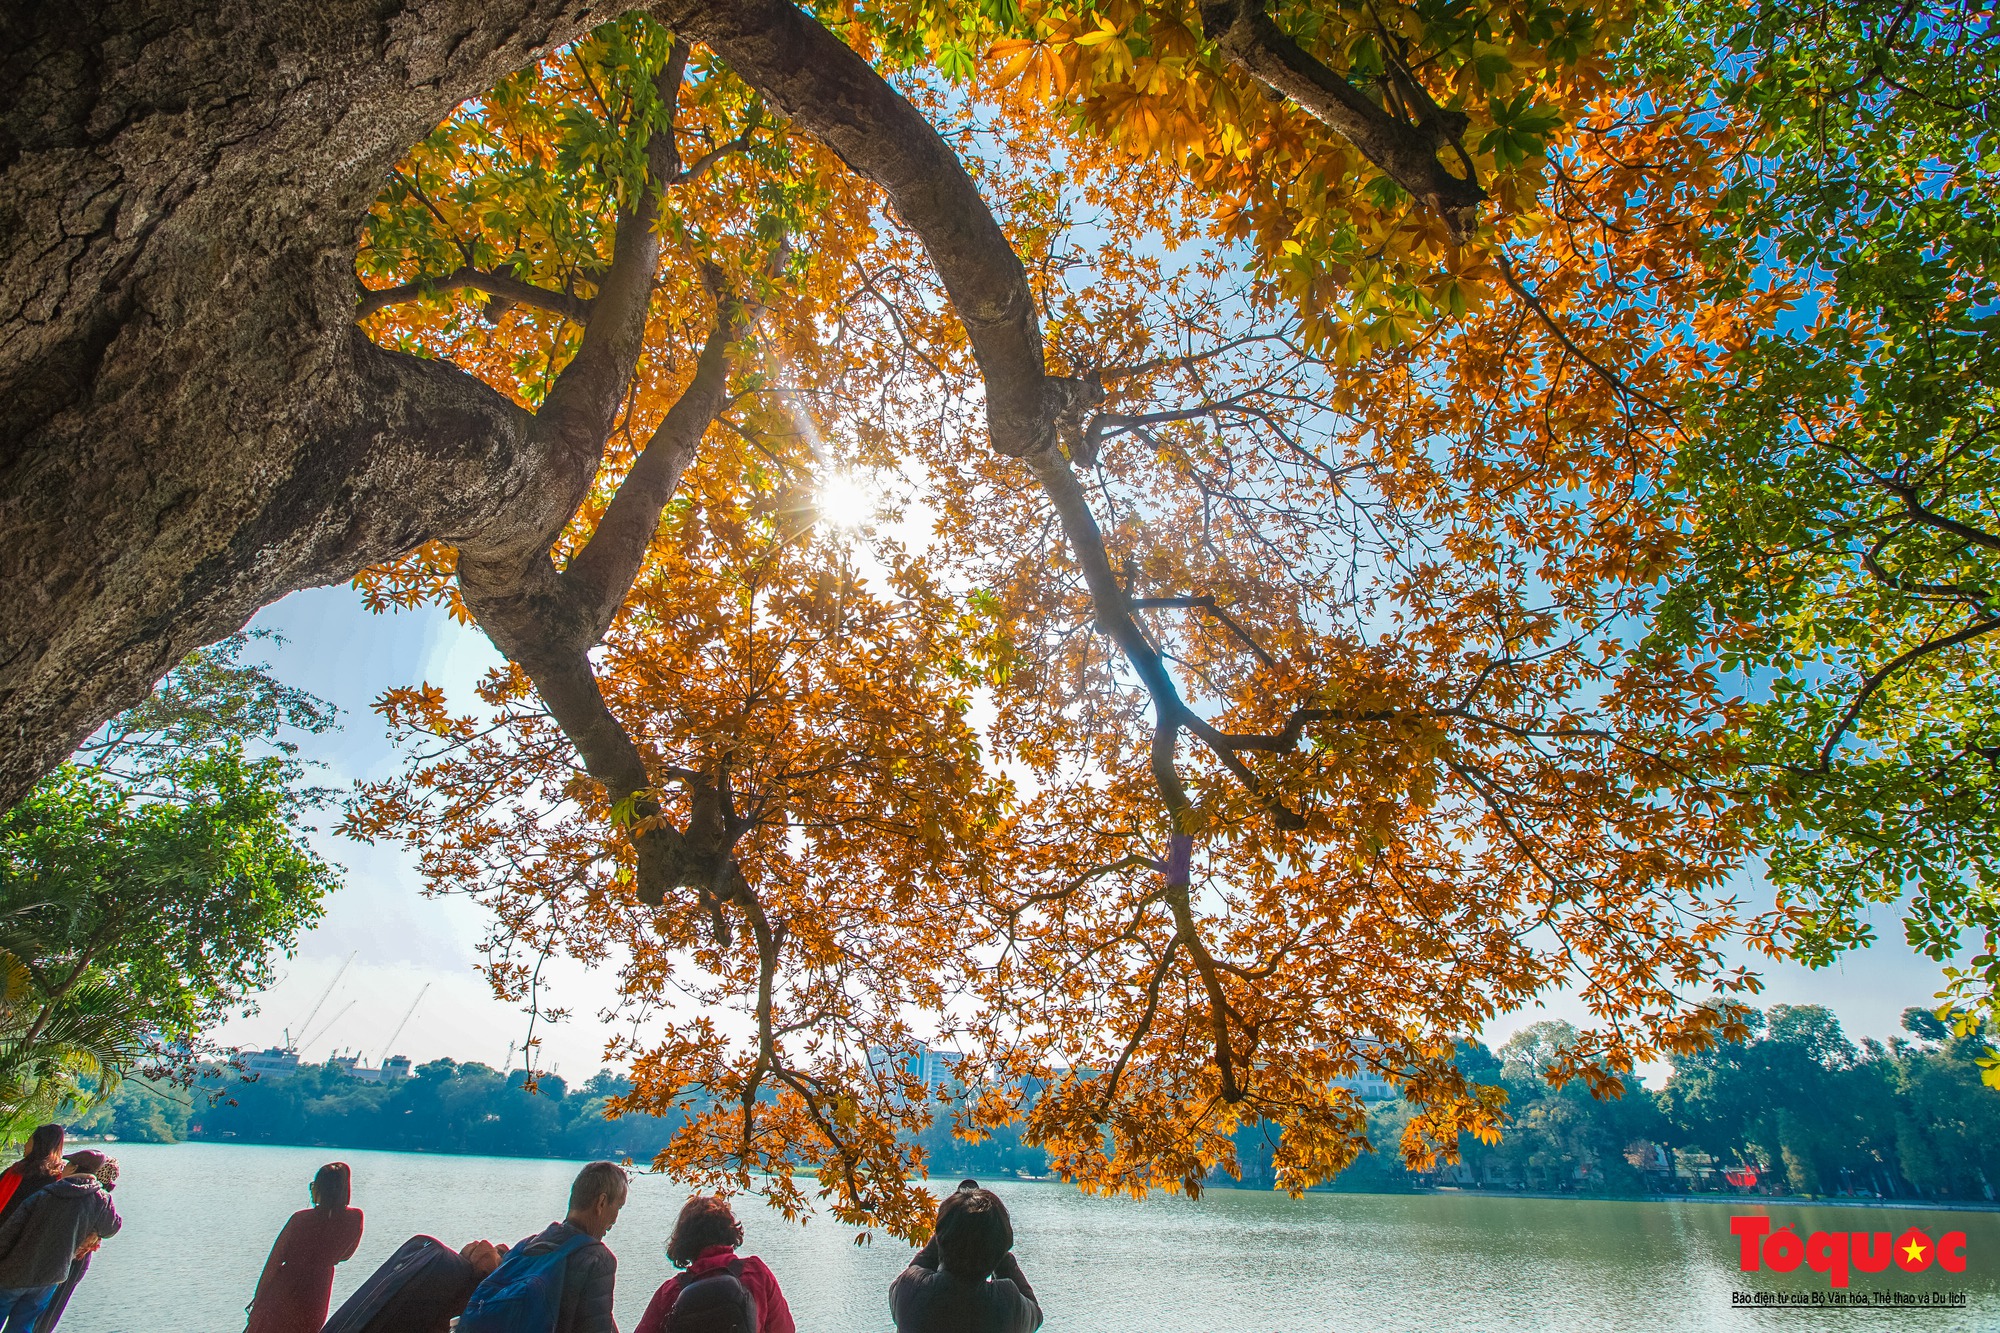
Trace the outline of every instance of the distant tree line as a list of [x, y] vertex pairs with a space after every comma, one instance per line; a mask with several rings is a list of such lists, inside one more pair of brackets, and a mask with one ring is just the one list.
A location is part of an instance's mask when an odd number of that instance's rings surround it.
[[561, 1077], [544, 1073], [531, 1091], [521, 1070], [502, 1073], [484, 1064], [440, 1059], [417, 1067], [407, 1079], [379, 1083], [359, 1081], [335, 1066], [306, 1066], [283, 1080], [213, 1077], [187, 1092], [132, 1079], [108, 1102], [77, 1123], [75, 1130], [143, 1142], [204, 1141], [531, 1157], [647, 1159], [667, 1142], [676, 1122], [645, 1115], [607, 1118], [608, 1100], [631, 1090], [626, 1080], [602, 1071], [572, 1090]]
[[[1543, 1022], [1525, 1029], [1495, 1051], [1478, 1042], [1463, 1043], [1457, 1061], [1470, 1076], [1506, 1089], [1511, 1123], [1499, 1144], [1460, 1143], [1461, 1162], [1422, 1173], [1407, 1171], [1395, 1150], [1411, 1110], [1401, 1101], [1373, 1105], [1370, 1137], [1380, 1151], [1364, 1156], [1339, 1177], [1334, 1188], [1373, 1191], [1450, 1187], [1625, 1195], [1741, 1191], [1808, 1195], [1991, 1201], [2000, 1187], [2000, 1092], [1982, 1083], [1983, 1037], [1957, 1037], [1927, 1009], [1906, 1009], [1902, 1036], [1853, 1042], [1824, 1006], [1778, 1006], [1751, 1018], [1752, 1038], [1677, 1059], [1662, 1090], [1628, 1079], [1623, 1097], [1596, 1100], [1579, 1081], [1552, 1088], [1542, 1075], [1575, 1032], [1566, 1022]], [[1270, 1180], [1271, 1146], [1253, 1131], [1238, 1136], [1246, 1184]]]
[[[1630, 1079], [1623, 1097], [1596, 1100], [1579, 1081], [1552, 1088], [1544, 1076], [1575, 1031], [1561, 1021], [1531, 1025], [1496, 1050], [1467, 1041], [1457, 1059], [1469, 1075], [1507, 1090], [1511, 1123], [1499, 1144], [1461, 1143], [1461, 1162], [1425, 1172], [1408, 1171], [1395, 1151], [1411, 1108], [1396, 1100], [1371, 1105], [1371, 1138], [1377, 1147], [1338, 1177], [1333, 1189], [1395, 1191], [1448, 1187], [1617, 1195], [1734, 1191], [1969, 1200], [1991, 1200], [2000, 1181], [2000, 1093], [1980, 1081], [1984, 1040], [1955, 1036], [1926, 1009], [1906, 1010], [1902, 1036], [1853, 1042], [1823, 1006], [1780, 1006], [1751, 1018], [1752, 1038], [1679, 1059], [1660, 1091]], [[217, 1102], [132, 1080], [76, 1128], [138, 1141], [200, 1140], [522, 1156], [650, 1158], [672, 1134], [676, 1122], [645, 1115], [606, 1119], [608, 1099], [630, 1090], [625, 1080], [602, 1071], [572, 1091], [559, 1076], [543, 1076], [532, 1092], [520, 1070], [504, 1075], [483, 1064], [438, 1060], [395, 1083], [363, 1083], [332, 1067], [309, 1067], [279, 1082], [230, 1083]], [[957, 1139], [943, 1115], [920, 1139], [932, 1175], [995, 1178], [1045, 1175], [1047, 1158], [1010, 1128], [977, 1143]], [[1273, 1143], [1251, 1128], [1237, 1136], [1245, 1186], [1269, 1185]]]

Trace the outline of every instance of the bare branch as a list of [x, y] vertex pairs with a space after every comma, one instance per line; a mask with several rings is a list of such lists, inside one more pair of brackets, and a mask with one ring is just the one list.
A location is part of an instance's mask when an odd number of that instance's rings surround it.
[[1043, 902], [1056, 901], [1069, 896], [1094, 879], [1130, 869], [1149, 869], [1164, 874], [1164, 863], [1143, 854], [1135, 853], [1110, 863], [1090, 868], [1074, 878], [1061, 888], [1029, 895], [1008, 911], [1010, 917], [1016, 917], [1029, 907]]
[[1263, 84], [1300, 106], [1350, 143], [1396, 183], [1440, 214], [1455, 237], [1469, 236], [1475, 210], [1488, 196], [1477, 180], [1452, 175], [1438, 158], [1439, 151], [1450, 146], [1470, 166], [1460, 140], [1468, 121], [1464, 113], [1440, 108], [1413, 78], [1403, 77], [1396, 86], [1415, 119], [1393, 115], [1295, 42], [1270, 19], [1261, 0], [1214, 0], [1201, 6], [1202, 26], [1228, 59]]
[[1267, 669], [1276, 666], [1275, 660], [1249, 633], [1242, 625], [1216, 604], [1216, 600], [1211, 594], [1195, 597], [1157, 598], [1136, 599], [1131, 602], [1133, 609], [1164, 608], [1193, 609], [1206, 611], [1237, 636]]
[[357, 305], [356, 319], [364, 319], [390, 306], [453, 290], [476, 290], [505, 302], [533, 307], [561, 315], [579, 325], [588, 325], [593, 302], [569, 293], [553, 291], [507, 275], [463, 266], [440, 278], [422, 278], [387, 288], [365, 289]]
[[2000, 628], [2000, 615], [1975, 622], [1944, 638], [1926, 642], [1903, 652], [1870, 674], [1825, 741], [1818, 758], [1817, 770], [1825, 773], [1841, 740], [1852, 727], [1868, 701], [1890, 677], [1922, 658], [1977, 639]]
[[1676, 414], [1647, 395], [1637, 390], [1580, 347], [1554, 317], [1537, 295], [1522, 282], [1505, 253], [1496, 251], [1497, 263], [1507, 284], [1528, 306], [1561, 345], [1621, 396], [1642, 402], [1668, 421], [1677, 421]]

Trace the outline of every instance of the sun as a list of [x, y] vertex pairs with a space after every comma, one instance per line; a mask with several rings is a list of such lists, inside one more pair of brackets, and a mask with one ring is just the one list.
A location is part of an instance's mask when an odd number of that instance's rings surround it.
[[830, 473], [822, 479], [817, 489], [815, 507], [819, 520], [832, 528], [847, 531], [858, 531], [872, 524], [878, 516], [881, 499], [879, 490], [867, 476], [851, 471], [843, 470]]

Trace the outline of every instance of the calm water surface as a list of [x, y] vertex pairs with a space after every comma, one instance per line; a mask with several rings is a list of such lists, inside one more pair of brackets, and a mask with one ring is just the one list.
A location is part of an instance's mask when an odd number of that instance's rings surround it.
[[[1740, 1275], [1726, 1206], [1431, 1196], [1317, 1195], [1298, 1201], [1254, 1191], [1217, 1191], [1197, 1203], [1165, 1198], [1139, 1202], [1089, 1199], [1054, 1183], [999, 1183], [1017, 1226], [1017, 1253], [1043, 1301], [1051, 1333], [1422, 1333], [1602, 1329], [1665, 1333], [1779, 1329], [2000, 1330], [2000, 1214], [1776, 1207], [1773, 1217], [1798, 1229], [1967, 1231], [1969, 1264], [1966, 1274], [1880, 1274], [1874, 1284], [1905, 1291], [1967, 1290], [1966, 1310], [1740, 1310], [1730, 1307], [1732, 1289], [1826, 1290], [1817, 1273]], [[559, 1217], [577, 1163], [293, 1148], [191, 1144], [116, 1146], [125, 1232], [105, 1244], [61, 1326], [65, 1333], [241, 1333], [246, 1305], [271, 1242], [322, 1161], [348, 1160], [367, 1229], [358, 1256], [337, 1270], [336, 1305], [409, 1235], [428, 1232], [456, 1246], [480, 1236], [511, 1243]], [[855, 1247], [849, 1232], [824, 1219], [794, 1227], [750, 1204], [745, 1210], [747, 1246], [774, 1267], [803, 1333], [887, 1333], [886, 1287], [909, 1253], [895, 1241]], [[609, 1242], [620, 1258], [618, 1323], [630, 1333], [654, 1288], [671, 1273], [661, 1249], [686, 1191], [660, 1178], [641, 1177]]]

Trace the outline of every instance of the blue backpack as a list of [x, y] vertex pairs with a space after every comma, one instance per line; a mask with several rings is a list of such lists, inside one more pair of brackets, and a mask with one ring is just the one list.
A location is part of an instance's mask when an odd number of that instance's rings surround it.
[[530, 1255], [525, 1244], [516, 1247], [474, 1292], [457, 1325], [458, 1333], [547, 1333], [554, 1328], [560, 1312], [565, 1270], [569, 1257], [593, 1239], [580, 1231], [548, 1251]]

